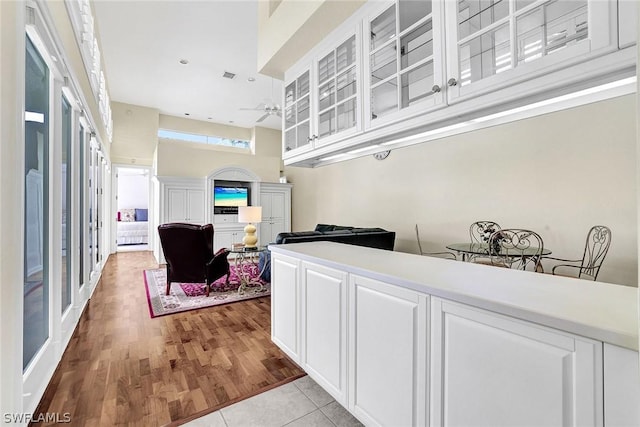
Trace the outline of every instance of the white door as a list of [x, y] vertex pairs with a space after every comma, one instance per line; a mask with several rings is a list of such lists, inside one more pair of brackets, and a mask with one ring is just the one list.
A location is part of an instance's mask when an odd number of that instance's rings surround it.
[[465, 426], [472, 425], [495, 426], [601, 426], [603, 422], [602, 371], [602, 343], [504, 316], [433, 297], [432, 301], [431, 364], [431, 425], [444, 426]]
[[186, 218], [188, 222], [196, 224], [205, 224], [205, 212], [204, 191], [202, 190], [191, 189], [187, 191], [187, 214]]
[[301, 314], [302, 340], [302, 361], [305, 371], [340, 403], [345, 406], [348, 404], [346, 399], [347, 365], [347, 273], [314, 264], [303, 262], [302, 267], [302, 280], [301, 295], [302, 299]]
[[185, 189], [177, 188], [169, 188], [167, 191], [167, 222], [183, 222], [187, 220], [187, 193]]
[[427, 359], [426, 352], [428, 296], [413, 291], [355, 275], [350, 276], [349, 360], [349, 408], [365, 425], [380, 426], [405, 426], [424, 425], [426, 421], [426, 373]]
[[278, 254], [272, 253], [272, 309], [271, 328], [272, 340], [290, 357], [297, 363], [300, 363], [300, 354], [299, 299], [299, 283], [300, 265], [298, 260]]

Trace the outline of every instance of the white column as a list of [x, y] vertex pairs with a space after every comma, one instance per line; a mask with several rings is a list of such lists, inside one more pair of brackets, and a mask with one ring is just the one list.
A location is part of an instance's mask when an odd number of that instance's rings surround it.
[[23, 262], [24, 244], [23, 240], [24, 140], [23, 124], [25, 64], [25, 38], [24, 3], [0, 1], [0, 91], [0, 204], [4, 207], [0, 211], [0, 285], [0, 341], [2, 348], [0, 355], [0, 414], [3, 418], [0, 423], [4, 423], [4, 414], [18, 413], [22, 411], [22, 402], [23, 304]]

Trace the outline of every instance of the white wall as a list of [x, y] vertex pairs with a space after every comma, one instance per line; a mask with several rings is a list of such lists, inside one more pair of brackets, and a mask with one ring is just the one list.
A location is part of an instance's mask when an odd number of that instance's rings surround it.
[[293, 230], [311, 229], [318, 222], [368, 227], [379, 226], [396, 232], [396, 250], [417, 253], [417, 246], [413, 227], [418, 222], [428, 250], [443, 250], [447, 243], [467, 241], [469, 225], [476, 220], [494, 220], [503, 227], [532, 229], [540, 233], [554, 256], [576, 259], [582, 256], [586, 235], [591, 225], [602, 224], [612, 228], [613, 242], [598, 280], [637, 286], [636, 153], [635, 95], [622, 97], [447, 138], [392, 151], [386, 160], [378, 161], [369, 156], [315, 169], [285, 168], [285, 173], [293, 184]]
[[117, 210], [124, 209], [138, 208], [143, 209], [148, 209], [149, 191], [149, 179], [148, 174], [135, 173], [133, 174], [127, 169], [120, 169], [118, 171], [118, 191]]

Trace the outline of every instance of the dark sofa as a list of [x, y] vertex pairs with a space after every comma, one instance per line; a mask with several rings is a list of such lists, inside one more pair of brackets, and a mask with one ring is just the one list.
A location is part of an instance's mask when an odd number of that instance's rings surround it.
[[395, 239], [395, 232], [385, 230], [381, 228], [361, 228], [324, 224], [318, 224], [314, 231], [288, 232], [278, 234], [275, 244], [297, 243], [319, 241], [331, 241], [348, 244], [371, 247], [388, 250], [393, 250]]
[[[381, 228], [360, 228], [348, 226], [343, 226], [327, 224], [317, 224], [314, 231], [289, 232], [279, 233], [276, 238], [275, 244], [301, 243], [305, 242], [322, 241], [329, 241], [388, 250], [393, 250], [395, 241], [395, 232], [385, 230]], [[260, 254], [260, 264], [259, 268], [263, 272], [261, 276], [263, 280], [270, 281], [270, 252]], [[264, 268], [264, 263], [267, 263], [266, 268]]]

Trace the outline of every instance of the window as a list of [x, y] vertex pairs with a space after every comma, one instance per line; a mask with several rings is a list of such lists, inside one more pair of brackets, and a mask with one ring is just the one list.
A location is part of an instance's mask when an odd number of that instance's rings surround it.
[[158, 133], [158, 137], [164, 139], [169, 139], [196, 143], [216, 145], [239, 148], [246, 149], [250, 149], [250, 141], [225, 138], [214, 136], [201, 135], [168, 130], [159, 129]]

